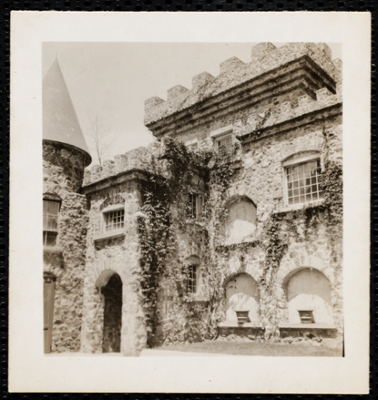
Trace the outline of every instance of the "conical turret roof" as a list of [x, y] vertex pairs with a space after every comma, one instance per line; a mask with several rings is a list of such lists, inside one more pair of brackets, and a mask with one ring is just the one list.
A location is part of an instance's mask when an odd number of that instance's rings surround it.
[[[50, 140], [71, 145], [84, 151], [89, 154], [88, 148], [83, 134], [69, 93], [60, 67], [57, 58], [49, 70], [46, 74], [43, 80], [43, 139]], [[90, 155], [88, 159], [90, 164]]]

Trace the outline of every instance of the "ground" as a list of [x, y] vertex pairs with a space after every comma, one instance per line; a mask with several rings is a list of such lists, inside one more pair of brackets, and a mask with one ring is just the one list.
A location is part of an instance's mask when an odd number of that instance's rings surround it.
[[342, 350], [337, 348], [329, 348], [322, 345], [316, 346], [305, 343], [301, 344], [297, 343], [290, 344], [280, 343], [266, 343], [247, 341], [249, 342], [225, 341], [205, 341], [205, 342], [182, 344], [176, 344], [158, 347], [158, 350], [188, 352], [197, 353], [216, 353], [221, 354], [244, 355], [277, 356], [302, 356], [311, 357], [320, 356], [333, 357], [342, 356]]

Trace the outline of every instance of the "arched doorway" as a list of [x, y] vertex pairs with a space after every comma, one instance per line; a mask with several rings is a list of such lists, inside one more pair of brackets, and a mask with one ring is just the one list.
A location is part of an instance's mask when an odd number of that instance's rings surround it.
[[120, 352], [121, 346], [122, 311], [122, 281], [120, 277], [117, 273], [112, 273], [106, 284], [100, 288], [104, 303], [104, 314], [103, 335], [102, 350], [104, 353], [109, 352]]
[[313, 268], [303, 268], [289, 275], [285, 281], [288, 302], [289, 322], [292, 323], [333, 323], [333, 316], [331, 298], [331, 284], [327, 277], [321, 272]]
[[229, 280], [225, 285], [226, 295], [226, 321], [233, 322], [237, 322], [237, 318], [236, 311], [249, 311], [248, 317], [252, 323], [258, 325], [260, 321], [258, 309], [259, 297], [258, 288], [254, 279], [248, 273], [240, 273]]

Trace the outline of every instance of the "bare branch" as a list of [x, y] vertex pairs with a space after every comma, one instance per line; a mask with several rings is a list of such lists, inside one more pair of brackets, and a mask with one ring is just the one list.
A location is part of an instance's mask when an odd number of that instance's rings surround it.
[[103, 159], [109, 149], [113, 144], [115, 140], [115, 136], [111, 131], [111, 124], [105, 124], [101, 119], [98, 113], [93, 117], [91, 115], [89, 111], [87, 114], [91, 127], [88, 133], [88, 137], [95, 152], [98, 159], [99, 164], [102, 165]]

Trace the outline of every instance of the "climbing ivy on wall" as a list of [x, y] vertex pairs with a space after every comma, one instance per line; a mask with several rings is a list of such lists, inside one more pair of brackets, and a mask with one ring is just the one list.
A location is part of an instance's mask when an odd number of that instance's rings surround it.
[[338, 258], [341, 253], [341, 246], [343, 211], [343, 191], [342, 166], [330, 158], [330, 143], [333, 139], [333, 133], [323, 129], [324, 138], [322, 151], [323, 157], [323, 168], [320, 185], [323, 192], [323, 200], [321, 204], [315, 207], [306, 205], [300, 210], [287, 211], [271, 215], [264, 228], [261, 242], [266, 252], [264, 270], [259, 283], [260, 289], [262, 293], [260, 301], [260, 312], [270, 308], [271, 312], [264, 312], [265, 319], [265, 340], [276, 340], [279, 336], [276, 299], [273, 292], [275, 279], [282, 259], [289, 246], [290, 235], [294, 237], [296, 242], [304, 242], [307, 246], [310, 241], [310, 234], [321, 220], [326, 223], [329, 246], [333, 257], [333, 267], [338, 274], [341, 264]]
[[[196, 341], [216, 337], [219, 317], [220, 303], [224, 298], [221, 286], [222, 275], [218, 260], [219, 255], [215, 250], [219, 244], [220, 220], [226, 216], [226, 211], [222, 205], [224, 195], [234, 171], [230, 167], [235, 149], [230, 150], [222, 149], [217, 153], [207, 150], [189, 151], [185, 145], [173, 139], [167, 138], [163, 143], [164, 150], [159, 161], [165, 161], [169, 178], [161, 179], [151, 173], [147, 183], [142, 184], [142, 216], [138, 217], [138, 225], [141, 244], [141, 268], [140, 275], [142, 296], [150, 345], [156, 344], [160, 335], [166, 342], [187, 341]], [[207, 286], [210, 290], [208, 301], [201, 303], [195, 302], [186, 291], [186, 284], [188, 277], [188, 266], [182, 256], [177, 239], [177, 232], [185, 234], [188, 229], [185, 218], [188, 213], [187, 207], [188, 185], [194, 175], [202, 176], [206, 187], [202, 218], [203, 225], [196, 225], [192, 234], [200, 249], [202, 278], [207, 281]], [[159, 306], [167, 293], [169, 306], [165, 312]], [[211, 226], [203, 226], [209, 221], [215, 221]]]
[[[164, 140], [160, 161], [165, 161], [168, 174], [164, 179], [153, 174], [149, 175], [148, 181], [142, 184], [142, 216], [138, 217], [138, 224], [141, 246], [141, 261], [140, 282], [150, 346], [163, 341], [167, 343], [178, 342], [189, 342], [215, 338], [217, 334], [217, 324], [224, 316], [224, 305], [225, 299], [223, 286], [224, 276], [221, 260], [227, 258], [227, 248], [223, 246], [222, 226], [228, 210], [224, 207], [226, 190], [234, 178], [235, 170], [232, 165], [237, 146], [230, 151], [188, 150], [186, 146], [176, 140], [169, 138]], [[324, 169], [321, 182], [324, 193], [324, 201], [321, 206], [283, 213], [272, 214], [265, 224], [259, 242], [266, 252], [265, 264], [259, 284], [261, 294], [260, 299], [260, 312], [266, 317], [262, 322], [265, 329], [265, 340], [275, 340], [279, 335], [274, 292], [274, 284], [281, 261], [289, 245], [290, 237], [294, 236], [296, 241], [307, 241], [311, 231], [321, 219], [326, 221], [331, 248], [333, 246], [335, 255], [340, 253], [336, 248], [341, 232], [340, 226], [342, 221], [342, 167], [330, 159], [330, 134], [324, 133]], [[188, 270], [178, 238], [180, 234], [190, 233], [198, 246], [201, 259], [202, 278], [206, 283], [208, 297], [204, 303], [194, 302], [186, 290]], [[189, 228], [186, 223], [188, 189], [190, 181], [196, 174], [204, 178], [205, 196], [201, 223]], [[158, 160], [153, 160], [152, 164], [156, 165]]]

